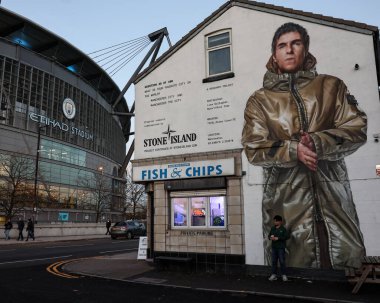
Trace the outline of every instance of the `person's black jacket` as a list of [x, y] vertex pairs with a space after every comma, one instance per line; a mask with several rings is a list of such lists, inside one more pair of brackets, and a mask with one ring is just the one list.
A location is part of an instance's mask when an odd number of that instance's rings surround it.
[[29, 231], [34, 232], [34, 225], [32, 221], [28, 221], [27, 225], [27, 229], [25, 230]]
[[13, 227], [12, 223], [10, 221], [6, 223], [5, 222], [4, 226], [6, 230], [11, 230]]
[[25, 224], [23, 220], [20, 220], [17, 222], [18, 226], [18, 230], [21, 231], [24, 229]]

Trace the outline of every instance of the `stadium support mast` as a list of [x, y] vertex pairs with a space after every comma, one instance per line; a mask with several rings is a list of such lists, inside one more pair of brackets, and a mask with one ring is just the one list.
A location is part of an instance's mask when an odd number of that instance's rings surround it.
[[[164, 37], [166, 37], [170, 48], [171, 44], [168, 32], [166, 27], [163, 28], [152, 33], [148, 35], [150, 41], [155, 42], [148, 52], [127, 83], [115, 101], [112, 106], [114, 111], [117, 105], [123, 97], [126, 92], [134, 81], [141, 70], [145, 65], [149, 58], [152, 56], [149, 66], [153, 64], [156, 59], [162, 43]], [[125, 171], [134, 151], [134, 139], [127, 153], [122, 166], [119, 170], [118, 174], [121, 179], [125, 172]], [[118, 115], [123, 116], [127, 115], [134, 116], [135, 103], [134, 102], [129, 112], [125, 112], [121, 113], [113, 111], [112, 115]]]

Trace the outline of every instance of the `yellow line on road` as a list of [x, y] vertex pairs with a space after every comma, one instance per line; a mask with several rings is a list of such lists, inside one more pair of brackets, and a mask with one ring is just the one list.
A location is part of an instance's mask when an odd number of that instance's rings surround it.
[[61, 272], [59, 269], [61, 267], [66, 264], [73, 262], [80, 259], [71, 259], [73, 260], [68, 260], [56, 262], [50, 265], [46, 268], [47, 271], [52, 274], [61, 277], [68, 278], [73, 279], [71, 278], [77, 279], [75, 278], [80, 278], [80, 276], [73, 275]]

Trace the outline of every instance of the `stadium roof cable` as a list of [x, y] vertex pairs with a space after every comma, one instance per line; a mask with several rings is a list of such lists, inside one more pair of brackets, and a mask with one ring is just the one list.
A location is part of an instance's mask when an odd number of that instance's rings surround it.
[[91, 58], [99, 64], [102, 63], [101, 67], [102, 67], [108, 72], [110, 76], [113, 76], [125, 66], [129, 62], [145, 49], [151, 42], [148, 36], [144, 36], [139, 38], [128, 41], [121, 43], [92, 52], [88, 54], [89, 56], [97, 54]]

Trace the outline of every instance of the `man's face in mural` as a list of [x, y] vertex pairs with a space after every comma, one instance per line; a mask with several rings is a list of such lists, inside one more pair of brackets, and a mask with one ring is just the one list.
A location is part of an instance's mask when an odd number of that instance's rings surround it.
[[274, 60], [277, 64], [281, 73], [291, 73], [296, 72], [301, 69], [305, 57], [306, 51], [300, 33], [296, 32], [289, 32], [280, 36], [276, 43], [275, 52], [273, 55]]

